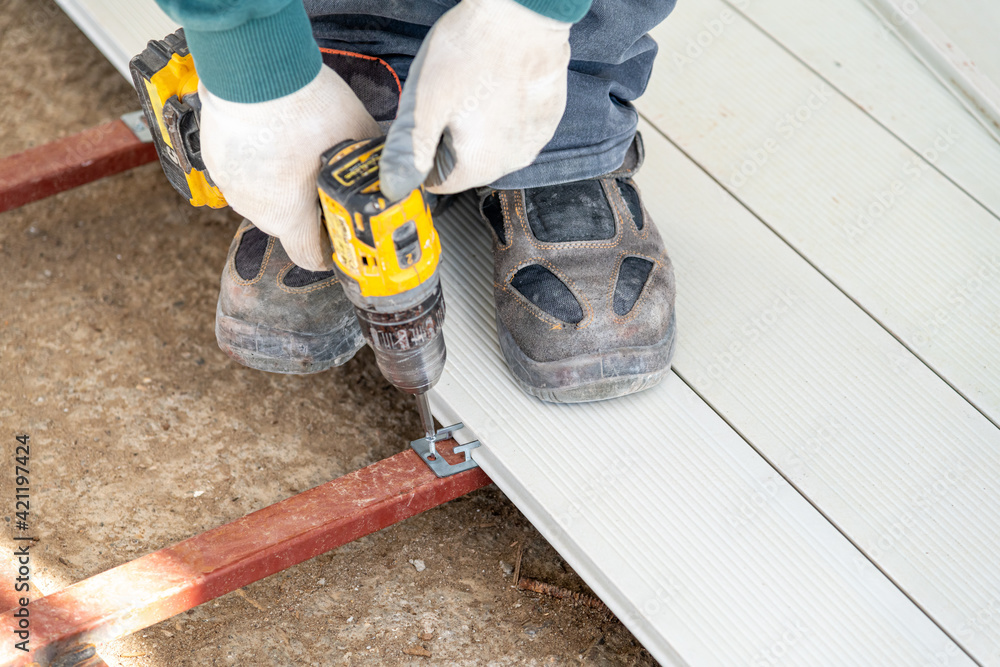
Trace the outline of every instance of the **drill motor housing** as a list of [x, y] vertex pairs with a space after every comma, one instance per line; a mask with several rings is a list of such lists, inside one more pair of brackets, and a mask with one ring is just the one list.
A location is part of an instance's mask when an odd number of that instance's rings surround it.
[[391, 383], [405, 392], [416, 394], [424, 393], [438, 381], [445, 363], [446, 351], [442, 330], [445, 308], [437, 270], [441, 250], [423, 188], [416, 189], [405, 198], [394, 202], [387, 200], [380, 190], [379, 165], [385, 138], [341, 142], [323, 154], [318, 180], [320, 200], [327, 230], [333, 246], [335, 264], [346, 294], [355, 307], [364, 336], [374, 351], [380, 370]]

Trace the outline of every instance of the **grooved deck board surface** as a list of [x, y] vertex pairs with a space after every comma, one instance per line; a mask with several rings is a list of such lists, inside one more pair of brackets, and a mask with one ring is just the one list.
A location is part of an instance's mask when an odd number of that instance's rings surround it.
[[921, 10], [973, 60], [981, 71], [995, 83], [1000, 84], [1000, 42], [997, 38], [997, 32], [1000, 27], [1000, 4], [989, 0], [962, 0], [958, 2], [941, 3], [925, 2], [920, 4]]
[[[1000, 662], [1000, 623], [981, 621], [1000, 611], [1000, 569], [994, 556], [1000, 531], [1000, 433], [991, 421], [1000, 419], [1000, 221], [742, 17], [735, 17], [701, 57], [655, 77], [638, 108], [663, 132], [754, 214], [832, 283], [825, 299], [784, 342], [776, 340], [751, 360], [726, 348], [752, 338], [721, 315], [745, 304], [736, 297], [713, 305], [704, 292], [697, 297], [704, 319], [729, 328], [718, 340], [699, 330], [675, 365], [683, 375], [688, 352], [707, 346], [689, 381], [711, 404], [954, 637], [983, 662]], [[668, 54], [728, 8], [722, 2], [684, 4], [653, 33]], [[718, 235], [713, 242], [742, 249], [725, 264], [709, 259], [712, 248], [705, 245], [697, 257], [718, 271], [704, 280], [724, 281], [720, 269], [742, 261], [745, 283], [760, 273], [776, 280], [780, 264], [747, 261], [746, 256], [763, 247], [764, 239], [741, 243]], [[850, 299], [869, 313], [864, 328], [848, 336], [845, 319], [833, 304]], [[859, 225], [858, 214], [880, 203], [867, 225]], [[805, 284], [786, 280], [770, 287], [797, 290]], [[700, 280], [687, 280], [688, 289], [701, 289]], [[652, 209], [670, 211], [682, 201]]]
[[[986, 136], [978, 122], [935, 77], [862, 1], [826, 2], [822, 0], [755, 0], [746, 3], [733, 0], [728, 5], [747, 17], [779, 44], [922, 156], [928, 165], [939, 170], [996, 214], [1000, 214], [1000, 188], [997, 184], [997, 175], [1000, 171], [1000, 144]], [[922, 3], [921, 7], [928, 12], [943, 9], [940, 3]], [[963, 6], [963, 2], [947, 4], [948, 12]], [[1000, 26], [1000, 20], [992, 24], [987, 21], [978, 25]], [[986, 0], [964, 0], [965, 3], [986, 3]], [[989, 12], [1000, 12], [999, 4]]]
[[[856, 0], [807, 10], [787, 0], [680, 1], [674, 15], [655, 32], [662, 51], [646, 96], [640, 102], [648, 159], [637, 181], [670, 250], [677, 271], [679, 339], [675, 370], [662, 385], [634, 397], [588, 406], [551, 406], [522, 395], [508, 374], [495, 337], [489, 233], [466, 196], [438, 219], [444, 244], [449, 364], [431, 402], [442, 423], [466, 422], [465, 438], [482, 438], [474, 458], [663, 664], [887, 665], [1000, 663], [1000, 577], [995, 555], [1000, 528], [1000, 430], [986, 417], [999, 418], [1000, 222], [989, 213], [1000, 209], [1000, 157], [978, 144], [977, 126], [894, 37], [877, 35], [877, 20]], [[145, 43], [174, 29], [151, 1], [58, 0], [120, 70]], [[898, 180], [905, 188], [860, 233], [856, 217]], [[751, 178], [737, 186], [729, 182], [735, 168], [761, 148], [767, 154]], [[942, 134], [957, 138], [932, 161], [918, 155]], [[812, 103], [806, 123], [779, 130], [784, 116]], [[675, 58], [706, 29], [710, 39], [693, 58]], [[733, 14], [716, 35], [712, 23], [727, 9]]]
[[131, 58], [141, 52], [151, 39], [160, 39], [180, 27], [163, 13], [153, 0], [54, 0], [60, 6], [130, 83], [132, 79], [128, 67]]
[[656, 187], [655, 173], [678, 179], [681, 171], [675, 148], [647, 129], [647, 171], [638, 178], [647, 205], [658, 219], [679, 268], [678, 319], [687, 323], [674, 367], [679, 374], [773, 465], [956, 639], [979, 647], [978, 657], [996, 651], [997, 626], [974, 620], [982, 609], [990, 610], [1000, 602], [1000, 580], [994, 554], [1000, 527], [1000, 432], [865, 313], [735, 201], [714, 197], [708, 186]]
[[[995, 363], [1000, 345], [1000, 220], [929, 166], [927, 162], [741, 17], [737, 17], [703, 55], [679, 71], [666, 69], [654, 77], [638, 108], [734, 195], [996, 423], [1000, 421], [1000, 364]], [[717, 0], [681, 5], [654, 33], [667, 53], [727, 8]]]

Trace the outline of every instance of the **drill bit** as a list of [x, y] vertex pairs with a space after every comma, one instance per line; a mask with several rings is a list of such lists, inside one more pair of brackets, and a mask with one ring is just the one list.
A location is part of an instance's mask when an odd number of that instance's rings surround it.
[[427, 392], [422, 392], [415, 395], [418, 410], [428, 441], [433, 442], [436, 436], [436, 430], [434, 424], [434, 420], [431, 411]]

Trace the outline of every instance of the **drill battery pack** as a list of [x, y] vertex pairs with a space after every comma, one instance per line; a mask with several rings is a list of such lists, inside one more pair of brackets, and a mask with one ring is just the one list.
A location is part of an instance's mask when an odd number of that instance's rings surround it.
[[198, 77], [182, 29], [160, 40], [150, 41], [145, 50], [130, 61], [130, 70], [164, 171], [172, 186], [194, 205], [221, 208], [227, 205], [221, 192], [210, 179], [201, 155], [199, 118]]

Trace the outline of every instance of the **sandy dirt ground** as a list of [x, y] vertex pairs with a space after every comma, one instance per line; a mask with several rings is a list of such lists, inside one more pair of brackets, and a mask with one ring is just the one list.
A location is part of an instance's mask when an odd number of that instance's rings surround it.
[[[0, 215], [0, 435], [2, 442], [0, 517], [11, 526], [14, 438], [19, 431], [31, 435], [31, 520], [39, 543], [34, 549], [34, 581], [49, 592], [243, 515], [402, 450], [420, 429], [409, 403], [382, 379], [367, 349], [344, 367], [306, 378], [271, 375], [240, 367], [218, 350], [212, 329], [219, 274], [238, 219], [229, 211], [194, 210], [172, 191], [155, 164]], [[101, 648], [110, 665], [147, 666], [207, 665], [544, 664], [644, 665], [656, 663], [618, 622], [604, 613], [515, 589], [511, 569], [519, 549], [523, 549], [522, 574], [584, 593], [585, 585], [497, 488], [489, 487], [278, 574]], [[6, 94], [0, 110], [0, 155], [8, 155], [112, 119], [139, 106], [131, 88], [50, 0], [4, 0], [0, 21], [0, 87]], [[6, 554], [12, 544], [8, 528], [0, 539]], [[419, 573], [411, 559], [427, 564]]]

